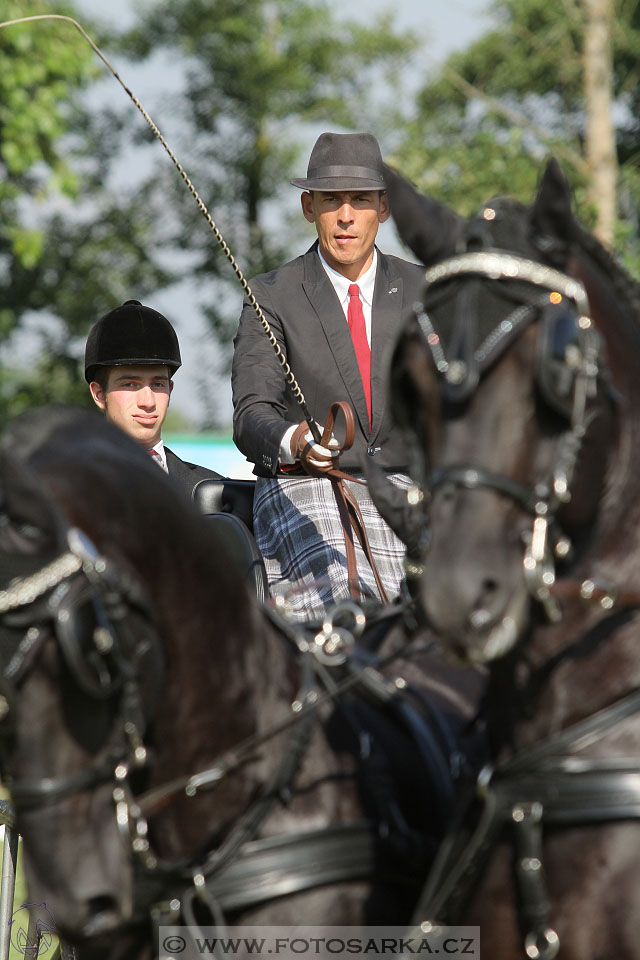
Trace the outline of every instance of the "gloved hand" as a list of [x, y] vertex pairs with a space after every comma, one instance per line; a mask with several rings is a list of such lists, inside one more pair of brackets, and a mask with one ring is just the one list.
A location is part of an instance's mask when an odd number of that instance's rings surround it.
[[334, 462], [339, 454], [339, 443], [332, 433], [327, 445], [315, 443], [307, 421], [302, 421], [295, 429], [290, 442], [291, 454], [307, 473], [313, 476], [323, 476], [334, 466]]

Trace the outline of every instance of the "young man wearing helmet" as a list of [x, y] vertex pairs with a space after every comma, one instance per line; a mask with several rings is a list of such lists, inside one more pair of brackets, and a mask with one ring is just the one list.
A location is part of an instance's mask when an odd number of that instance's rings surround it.
[[196, 482], [206, 478], [220, 479], [221, 475], [198, 465], [183, 461], [164, 445], [161, 435], [162, 427], [167, 414], [173, 385], [172, 376], [182, 364], [177, 336], [170, 322], [161, 314], [136, 300], [129, 300], [99, 319], [89, 332], [85, 352], [85, 375], [94, 401], [107, 417], [127, 433], [149, 453], [157, 463], [190, 497]]

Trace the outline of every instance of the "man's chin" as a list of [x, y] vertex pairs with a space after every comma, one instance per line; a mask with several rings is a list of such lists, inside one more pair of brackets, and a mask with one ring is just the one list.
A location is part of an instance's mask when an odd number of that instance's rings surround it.
[[333, 259], [344, 264], [350, 264], [362, 258], [362, 255], [347, 246], [343, 247], [339, 247], [333, 254]]
[[153, 448], [160, 438], [160, 437], [157, 431], [149, 428], [148, 429], [138, 425], [135, 429], [129, 432], [133, 439], [147, 449]]

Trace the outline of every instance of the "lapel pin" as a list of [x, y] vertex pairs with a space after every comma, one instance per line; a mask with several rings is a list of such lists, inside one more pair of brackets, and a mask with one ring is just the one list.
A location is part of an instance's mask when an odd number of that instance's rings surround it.
[[393, 294], [398, 292], [398, 288], [396, 287], [394, 287], [389, 290], [389, 294]]

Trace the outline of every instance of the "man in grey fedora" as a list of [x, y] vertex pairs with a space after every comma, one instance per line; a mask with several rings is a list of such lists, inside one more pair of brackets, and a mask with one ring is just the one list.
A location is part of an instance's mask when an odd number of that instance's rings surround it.
[[[420, 266], [380, 252], [375, 244], [378, 228], [389, 216], [380, 146], [371, 134], [323, 133], [313, 147], [306, 177], [290, 181], [302, 190], [302, 215], [315, 226], [318, 238], [305, 254], [249, 283], [295, 375], [314, 419], [323, 425], [333, 401], [348, 401], [355, 415], [355, 441], [340, 457], [340, 470], [359, 476], [363, 457], [372, 456], [396, 484], [406, 485], [406, 452], [390, 421], [386, 393], [386, 361], [404, 314], [419, 295], [424, 271]], [[286, 597], [292, 619], [322, 617], [328, 606], [349, 596], [344, 538], [330, 483], [323, 476], [336, 451], [312, 442], [273, 349], [249, 302], [245, 300], [235, 341], [232, 375], [235, 443], [254, 466], [257, 477], [254, 510], [254, 533], [264, 556], [272, 592]], [[364, 486], [348, 483], [361, 509], [373, 553], [389, 598], [401, 589], [403, 547], [379, 516]], [[381, 600], [372, 572], [356, 540], [358, 574], [362, 596]]]

